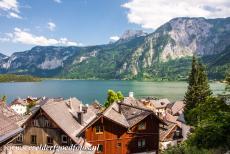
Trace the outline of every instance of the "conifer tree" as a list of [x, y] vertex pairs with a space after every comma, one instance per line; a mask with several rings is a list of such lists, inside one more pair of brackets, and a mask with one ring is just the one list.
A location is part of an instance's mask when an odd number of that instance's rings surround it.
[[196, 57], [194, 55], [193, 57], [192, 64], [192, 68], [189, 76], [188, 87], [186, 94], [184, 99], [186, 104], [184, 112], [186, 123], [192, 125], [196, 125], [198, 120], [197, 117], [198, 117], [196, 113], [195, 108], [198, 104], [205, 102], [205, 101], [208, 97], [212, 95], [208, 82], [208, 78], [204, 67], [200, 62], [198, 62]]

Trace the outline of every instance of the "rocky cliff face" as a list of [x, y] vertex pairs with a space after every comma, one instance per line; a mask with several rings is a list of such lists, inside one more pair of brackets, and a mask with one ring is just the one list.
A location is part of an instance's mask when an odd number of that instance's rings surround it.
[[[123, 79], [131, 79], [139, 76], [144, 77], [153, 78], [157, 76], [166, 77], [171, 73], [181, 74], [181, 68], [185, 73], [190, 64], [182, 60], [185, 58], [196, 54], [203, 57], [222, 54], [230, 44], [230, 18], [222, 19], [187, 18], [175, 18], [160, 27], [154, 32], [148, 35], [141, 31], [128, 31], [123, 34], [118, 41], [111, 44], [105, 45], [85, 47], [35, 47], [27, 51], [15, 53], [11, 57], [0, 56], [0, 71], [3, 73], [14, 73], [29, 74], [41, 76], [62, 76], [72, 78], [99, 78], [112, 79], [116, 78]], [[172, 71], [172, 69], [176, 69], [176, 71]], [[173, 68], [170, 66], [176, 66]]]
[[158, 62], [166, 62], [169, 60], [173, 60], [184, 57], [191, 56], [194, 54], [201, 56], [213, 55], [221, 53], [226, 47], [230, 45], [230, 18], [222, 19], [216, 19], [208, 20], [204, 18], [176, 18], [163, 25], [154, 32], [146, 37], [144, 43], [136, 49], [134, 50], [132, 55], [130, 58], [123, 66], [120, 70], [120, 72], [128, 71], [133, 74], [136, 75], [142, 70], [151, 66]]

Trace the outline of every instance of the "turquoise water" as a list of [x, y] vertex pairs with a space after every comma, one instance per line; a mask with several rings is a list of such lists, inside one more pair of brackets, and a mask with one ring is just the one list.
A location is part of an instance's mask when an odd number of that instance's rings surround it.
[[[85, 103], [90, 103], [96, 99], [97, 100], [102, 103], [105, 101], [106, 97], [107, 90], [110, 89], [122, 91], [125, 96], [127, 96], [129, 91], [133, 91], [135, 97], [139, 97], [152, 96], [160, 98], [167, 98], [172, 101], [183, 99], [183, 97], [187, 87], [187, 82], [149, 82], [127, 81], [115, 81], [111, 80], [107, 81], [83, 80], [46, 80], [41, 82], [4, 83], [0, 83], [0, 96], [5, 95], [8, 97], [8, 103], [14, 99], [18, 97], [24, 98], [28, 96], [40, 97], [44, 96], [49, 97], [64, 97], [62, 98], [76, 97]], [[222, 93], [225, 87], [223, 83], [214, 82], [209, 84], [210, 85], [215, 94]]]

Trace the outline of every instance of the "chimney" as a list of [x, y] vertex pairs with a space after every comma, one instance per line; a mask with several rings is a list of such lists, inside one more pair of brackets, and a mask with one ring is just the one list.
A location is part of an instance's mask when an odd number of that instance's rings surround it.
[[83, 113], [87, 113], [87, 112], [89, 105], [87, 103], [86, 105], [82, 107], [82, 111]]
[[84, 124], [83, 123], [83, 112], [77, 112], [77, 120], [80, 125]]
[[78, 123], [82, 125], [83, 123], [83, 105], [81, 102], [79, 106], [79, 111], [77, 113], [77, 119]]
[[84, 111], [82, 109], [82, 105], [83, 107], [82, 103], [80, 103], [79, 108], [79, 112], [80, 112]]
[[129, 97], [134, 98], [134, 92], [129, 92]]
[[70, 97], [68, 101], [69, 103], [69, 107], [72, 111], [73, 108], [72, 103], [72, 99]]
[[120, 103], [122, 102], [118, 102], [118, 113], [121, 113], [121, 104]]

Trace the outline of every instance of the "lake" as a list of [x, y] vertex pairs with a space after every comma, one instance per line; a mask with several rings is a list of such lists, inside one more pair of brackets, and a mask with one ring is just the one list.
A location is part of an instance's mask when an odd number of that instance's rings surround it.
[[[142, 97], [151, 96], [162, 98], [167, 98], [171, 101], [179, 100], [183, 99], [187, 86], [187, 82], [149, 82], [127, 81], [118, 81], [110, 80], [106, 81], [94, 80], [45, 80], [41, 82], [36, 82], [0, 83], [0, 96], [6, 95], [8, 99], [8, 103], [14, 99], [19, 97], [24, 98], [28, 96], [40, 97], [44, 96], [49, 97], [64, 97], [62, 98], [76, 97], [84, 103], [90, 104], [92, 101], [97, 100], [102, 103], [105, 101], [107, 92], [108, 89], [112, 89], [117, 91], [121, 91], [126, 97], [130, 91], [134, 92], [134, 96], [138, 98]], [[225, 84], [217, 82], [212, 82], [210, 84], [212, 91], [213, 89], [214, 94], [218, 94], [222, 93], [225, 87]]]

